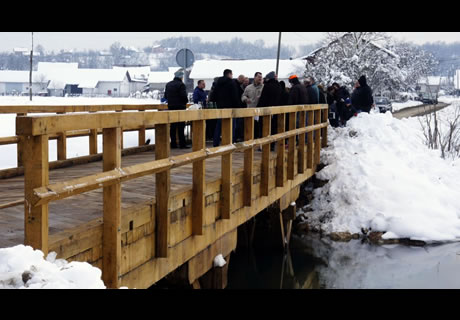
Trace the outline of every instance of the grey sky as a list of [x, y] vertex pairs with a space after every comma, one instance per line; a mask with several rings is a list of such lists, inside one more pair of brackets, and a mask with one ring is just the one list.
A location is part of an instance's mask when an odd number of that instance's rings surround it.
[[[254, 41], [260, 39], [264, 40], [267, 45], [273, 45], [277, 44], [278, 38], [278, 32], [34, 32], [34, 46], [40, 44], [44, 47], [46, 51], [58, 51], [62, 49], [92, 49], [97, 50], [108, 49], [112, 43], [119, 41], [122, 45], [143, 48], [151, 45], [157, 40], [169, 37], [182, 36], [199, 36], [204, 41], [218, 42], [224, 40], [229, 40], [235, 37], [239, 37], [246, 41]], [[429, 42], [443, 41], [449, 43], [460, 41], [460, 32], [389, 32], [393, 37], [418, 44]], [[0, 32], [0, 52], [11, 51], [16, 47], [21, 47], [30, 48], [31, 42], [31, 36], [30, 32]], [[282, 37], [282, 43], [287, 45], [296, 46], [315, 43], [324, 37], [324, 32], [283, 32]]]

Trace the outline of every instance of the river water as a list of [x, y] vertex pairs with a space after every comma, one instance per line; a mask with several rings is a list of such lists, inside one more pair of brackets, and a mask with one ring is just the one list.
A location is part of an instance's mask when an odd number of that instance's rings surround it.
[[281, 251], [272, 250], [238, 249], [231, 255], [229, 268], [227, 289], [290, 289], [333, 288], [346, 289], [371, 288], [375, 289], [410, 288], [460, 288], [460, 242], [427, 245], [423, 247], [398, 244], [390, 245], [378, 245], [365, 243], [360, 240], [352, 240], [348, 242], [335, 242], [326, 237], [322, 237], [314, 233], [300, 235], [292, 234], [289, 252], [285, 254]]

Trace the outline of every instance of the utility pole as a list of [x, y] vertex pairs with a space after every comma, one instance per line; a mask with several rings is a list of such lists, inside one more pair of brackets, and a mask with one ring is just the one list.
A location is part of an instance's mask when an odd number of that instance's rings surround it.
[[281, 38], [281, 32], [279, 32], [278, 48], [277, 57], [276, 70], [276, 74], [278, 77], [279, 63], [280, 52]]
[[32, 34], [32, 46], [30, 56], [30, 66], [29, 83], [29, 91], [30, 101], [32, 101], [32, 74], [33, 56], [33, 31]]

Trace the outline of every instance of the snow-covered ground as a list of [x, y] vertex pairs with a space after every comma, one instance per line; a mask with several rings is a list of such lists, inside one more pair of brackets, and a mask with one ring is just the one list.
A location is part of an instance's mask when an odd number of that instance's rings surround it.
[[[330, 180], [324, 187], [315, 190], [311, 213], [308, 220], [312, 225], [320, 226], [326, 232], [348, 231], [352, 233], [360, 233], [362, 228], [378, 231], [386, 231], [382, 238], [408, 238], [430, 242], [435, 241], [448, 241], [460, 239], [460, 175], [460, 159], [452, 160], [442, 160], [438, 150], [427, 149], [419, 120], [415, 118], [398, 120], [389, 113], [381, 114], [370, 114], [362, 113], [347, 123], [347, 127], [329, 130], [329, 147], [322, 150], [322, 160], [327, 166], [316, 175], [320, 178]], [[454, 103], [443, 112], [449, 113], [460, 107], [460, 103]]]
[[43, 252], [39, 250], [34, 250], [31, 246], [18, 245], [18, 246], [7, 248], [0, 248], [0, 289], [22, 289], [26, 288], [33, 289], [106, 289], [101, 277], [102, 273], [100, 269], [92, 266], [85, 262], [68, 262], [62, 259], [56, 259], [56, 253], [52, 252], [45, 259]]
[[[32, 104], [28, 97], [14, 96], [0, 96], [0, 105], [74, 105], [103, 104], [128, 104], [132, 105], [153, 104], [160, 104], [159, 100], [146, 99], [124, 98], [99, 98], [77, 97], [33, 97]], [[89, 141], [88, 137], [77, 137], [75, 138], [68, 138], [67, 143], [67, 157], [70, 158], [82, 156], [89, 154]], [[15, 144], [13, 145], [0, 145], [0, 169], [11, 168], [17, 166], [17, 148]], [[15, 136], [15, 114], [0, 114], [0, 137], [4, 137]], [[136, 130], [132, 132], [125, 132], [123, 135], [123, 142], [125, 148], [133, 147], [138, 145], [138, 134]], [[57, 160], [57, 141], [52, 139], [49, 143], [49, 160], [53, 161]], [[146, 139], [150, 139], [154, 142], [154, 130], [146, 130]], [[102, 152], [102, 135], [98, 135], [98, 152]]]

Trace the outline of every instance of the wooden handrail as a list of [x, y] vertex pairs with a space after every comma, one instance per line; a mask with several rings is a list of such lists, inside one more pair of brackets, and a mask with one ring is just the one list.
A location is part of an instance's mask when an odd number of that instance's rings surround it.
[[216, 109], [149, 112], [145, 113], [139, 112], [103, 113], [61, 115], [47, 116], [25, 116], [16, 118], [16, 135], [34, 136], [48, 134], [55, 134], [72, 130], [93, 129], [100, 129], [116, 127], [135, 127], [141, 124], [148, 126], [159, 124], [165, 124], [178, 122], [215, 119], [232, 118], [241, 118], [257, 116], [264, 116], [294, 112], [322, 110], [329, 107], [326, 105], [301, 105], [297, 106], [289, 106], [258, 108], [234, 109]]

